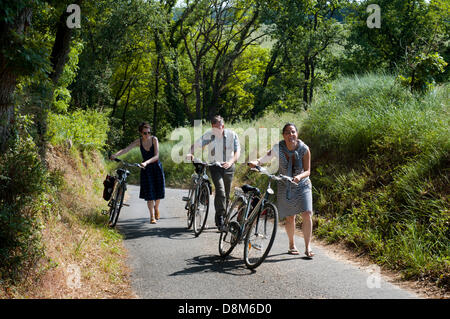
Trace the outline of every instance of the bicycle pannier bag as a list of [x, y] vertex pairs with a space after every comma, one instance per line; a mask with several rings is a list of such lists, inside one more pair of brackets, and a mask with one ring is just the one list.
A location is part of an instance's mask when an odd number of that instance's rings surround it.
[[107, 175], [103, 183], [104, 184], [104, 188], [103, 195], [104, 200], [109, 201], [111, 197], [114, 188], [115, 182], [115, 177], [113, 176]]

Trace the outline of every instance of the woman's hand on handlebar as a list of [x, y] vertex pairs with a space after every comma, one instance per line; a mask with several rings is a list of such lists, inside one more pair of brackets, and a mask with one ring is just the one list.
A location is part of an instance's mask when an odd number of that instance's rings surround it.
[[257, 164], [259, 164], [258, 161], [251, 161], [246, 164], [252, 168], [254, 168], [260, 165]]

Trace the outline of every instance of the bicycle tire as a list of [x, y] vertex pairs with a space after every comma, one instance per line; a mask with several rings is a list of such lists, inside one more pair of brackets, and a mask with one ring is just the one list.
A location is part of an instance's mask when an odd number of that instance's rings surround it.
[[260, 265], [266, 258], [272, 246], [276, 235], [278, 223], [278, 211], [274, 203], [266, 202], [263, 207], [263, 208], [253, 219], [249, 225], [248, 231], [246, 234], [244, 244], [244, 260], [247, 268], [254, 269]]
[[117, 223], [121, 208], [122, 208], [125, 191], [125, 187], [123, 185], [119, 185], [117, 191], [115, 195], [114, 201], [110, 212], [109, 227], [113, 228], [116, 224]]
[[204, 182], [200, 187], [199, 193], [195, 201], [195, 207], [193, 219], [193, 223], [194, 227], [193, 228], [195, 237], [198, 237], [204, 229], [205, 227], [208, 216], [210, 199], [210, 191], [208, 185]]
[[241, 225], [238, 221], [238, 216], [240, 217], [239, 213], [241, 213], [241, 217], [245, 211], [246, 205], [242, 198], [237, 197], [233, 202], [230, 208], [225, 217], [224, 223], [225, 231], [221, 232], [219, 240], [219, 252], [222, 257], [228, 256], [239, 242], [241, 237]]
[[192, 212], [194, 211], [194, 206], [191, 201], [191, 196], [192, 198], [193, 194], [195, 191], [194, 186], [195, 188], [195, 184], [193, 185], [191, 185], [191, 187], [189, 190], [188, 196], [189, 200], [188, 200], [186, 205], [187, 213], [187, 229], [189, 229], [192, 227], [193, 223], [193, 218], [194, 216]]

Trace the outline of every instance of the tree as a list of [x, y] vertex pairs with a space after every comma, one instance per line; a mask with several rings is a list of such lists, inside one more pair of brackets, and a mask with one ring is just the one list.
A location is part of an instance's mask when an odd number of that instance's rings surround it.
[[[0, 152], [4, 152], [7, 146], [7, 142], [11, 134], [11, 126], [14, 121], [14, 108], [13, 97], [18, 77], [33, 71], [33, 62], [31, 62], [35, 52], [25, 47], [26, 32], [28, 27], [30, 26], [33, 9], [33, 1], [16, 1], [14, 2], [8, 2], [0, 7], [0, 49], [0, 115]], [[43, 63], [42, 59], [38, 57], [41, 63]]]
[[[449, 37], [448, 29], [449, 9], [448, 2], [441, 0], [389, 0], [371, 1], [367, 0], [352, 3], [351, 12], [347, 18], [347, 22], [351, 27], [350, 37], [346, 49], [346, 55], [351, 57], [347, 72], [369, 71], [383, 68], [391, 71], [402, 70], [407, 62], [408, 56], [412, 51], [416, 52], [420, 55], [440, 39]], [[368, 14], [366, 10], [367, 6], [374, 3], [381, 7], [381, 28], [368, 28], [367, 21]], [[448, 47], [443, 40], [436, 50], [444, 56], [444, 52]], [[423, 49], [419, 49], [418, 42], [420, 42]]]
[[[308, 107], [312, 101], [314, 89], [316, 84], [318, 64], [322, 55], [332, 46], [341, 42], [343, 38], [342, 25], [334, 18], [347, 1], [305, 0], [301, 1], [293, 0], [284, 0], [280, 1], [266, 1], [263, 19], [272, 25], [271, 35], [277, 41], [272, 52], [272, 58], [268, 65], [266, 76], [272, 76], [278, 73], [275, 66], [277, 58], [282, 61], [281, 65], [290, 71], [288, 77], [296, 77], [298, 92], [302, 98], [304, 109]], [[267, 83], [267, 77], [264, 82]]]
[[[0, 42], [2, 49], [0, 53], [0, 101], [0, 150], [4, 152], [10, 133], [11, 125], [14, 121], [14, 104], [13, 97], [19, 76], [30, 76], [36, 73], [39, 80], [29, 82], [29, 91], [37, 90], [43, 99], [42, 107], [34, 108], [34, 113], [38, 130], [37, 138], [42, 158], [45, 153], [46, 112], [45, 106], [51, 104], [53, 97], [53, 92], [63, 71], [70, 49], [73, 31], [67, 27], [65, 22], [68, 15], [66, 11], [66, 4], [59, 2], [55, 5], [52, 0], [47, 2], [36, 0], [22, 0], [2, 5], [0, 11], [2, 18], [0, 22]], [[59, 15], [50, 55], [46, 50], [47, 43], [44, 35], [45, 31], [39, 30], [39, 26], [30, 27], [33, 11], [43, 10], [46, 6], [54, 5]], [[81, 5], [81, 0], [74, 2]], [[28, 34], [35, 35], [28, 38]], [[50, 83], [45, 82], [49, 79]]]

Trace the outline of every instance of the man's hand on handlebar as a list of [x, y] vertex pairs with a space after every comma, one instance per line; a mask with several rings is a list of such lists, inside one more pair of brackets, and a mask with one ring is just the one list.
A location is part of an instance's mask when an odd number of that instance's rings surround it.
[[259, 164], [258, 161], [251, 161], [246, 164], [252, 168], [255, 168], [260, 165], [257, 164]]
[[227, 169], [233, 165], [233, 163], [231, 162], [223, 162], [222, 164], [221, 162], [221, 167], [225, 169]]

